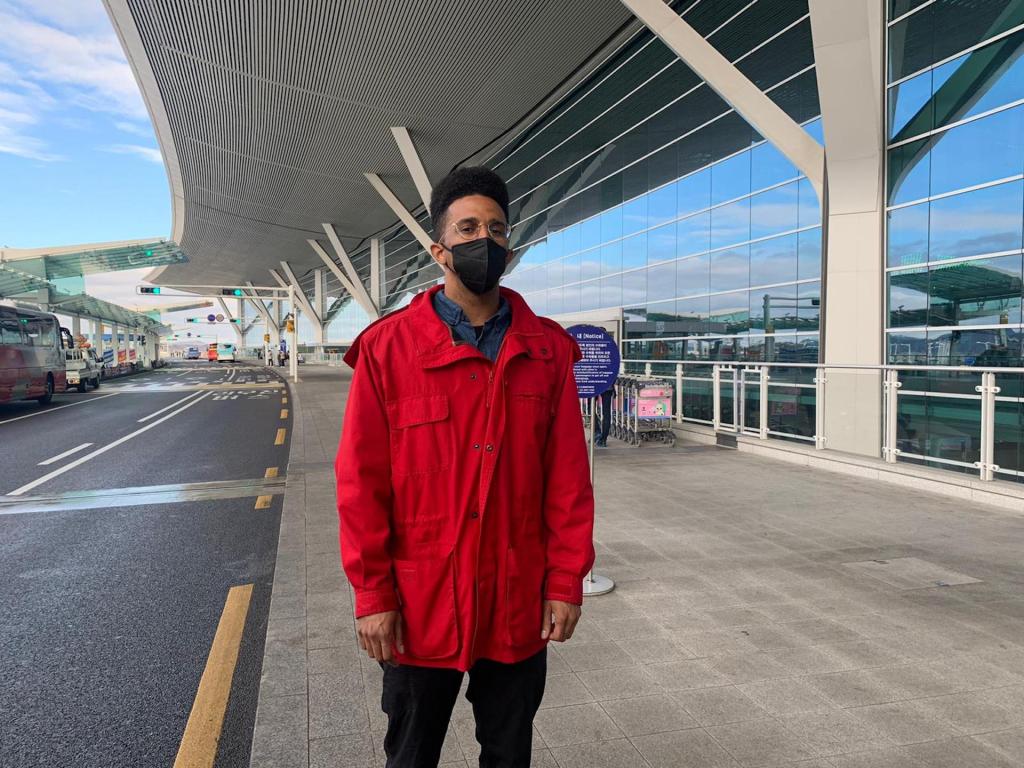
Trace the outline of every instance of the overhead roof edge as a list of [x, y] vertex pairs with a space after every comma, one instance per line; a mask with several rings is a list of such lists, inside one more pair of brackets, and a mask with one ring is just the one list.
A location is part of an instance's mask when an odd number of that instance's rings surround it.
[[106, 9], [146, 105], [164, 161], [172, 203], [172, 225], [170, 239], [181, 244], [184, 231], [184, 195], [181, 168], [167, 113], [153, 69], [145, 52], [144, 45], [129, 4], [129, 0], [102, 0]]

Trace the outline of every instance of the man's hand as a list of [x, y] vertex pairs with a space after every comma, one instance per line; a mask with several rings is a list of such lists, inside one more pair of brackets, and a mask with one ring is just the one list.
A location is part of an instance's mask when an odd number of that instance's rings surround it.
[[581, 607], [567, 602], [551, 600], [545, 600], [543, 604], [542, 639], [549, 639], [556, 642], [565, 642], [572, 637], [575, 627], [581, 615]]
[[396, 647], [399, 653], [404, 653], [401, 619], [399, 611], [388, 611], [364, 616], [357, 619], [357, 631], [360, 647], [367, 652], [368, 656], [379, 662], [391, 663], [394, 658], [393, 654]]

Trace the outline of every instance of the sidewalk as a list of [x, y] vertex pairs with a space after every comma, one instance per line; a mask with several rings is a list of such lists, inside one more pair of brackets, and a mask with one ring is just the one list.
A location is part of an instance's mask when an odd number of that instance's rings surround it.
[[[568, 768], [719, 768], [785, 766], [808, 768], [1008, 768], [1024, 765], [1024, 518], [993, 508], [712, 447], [678, 443], [676, 448], [613, 448], [598, 454], [597, 572], [616, 580], [614, 593], [588, 600], [574, 641], [551, 649], [546, 699], [536, 721], [534, 766]], [[380, 748], [385, 720], [379, 708], [379, 671], [356, 646], [349, 593], [339, 562], [332, 465], [349, 377], [347, 369], [307, 366], [293, 395], [294, 427], [251, 765], [258, 768], [383, 766]], [[460, 698], [442, 760], [444, 766], [476, 766], [471, 709]]]

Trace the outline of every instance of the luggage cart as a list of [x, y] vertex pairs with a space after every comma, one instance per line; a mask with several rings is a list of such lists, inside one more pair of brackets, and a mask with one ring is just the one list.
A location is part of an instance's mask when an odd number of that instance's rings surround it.
[[646, 442], [661, 442], [673, 445], [675, 441], [675, 433], [672, 428], [673, 412], [673, 383], [671, 379], [638, 375], [621, 375], [617, 381], [612, 411], [612, 436], [637, 447]]

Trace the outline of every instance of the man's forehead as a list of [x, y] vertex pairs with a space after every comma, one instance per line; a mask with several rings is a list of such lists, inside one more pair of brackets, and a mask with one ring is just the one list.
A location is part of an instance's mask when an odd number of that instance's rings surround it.
[[473, 216], [480, 217], [495, 218], [505, 221], [505, 215], [500, 205], [493, 199], [484, 195], [474, 194], [458, 198], [451, 203], [448, 210], [449, 217], [457, 219]]

